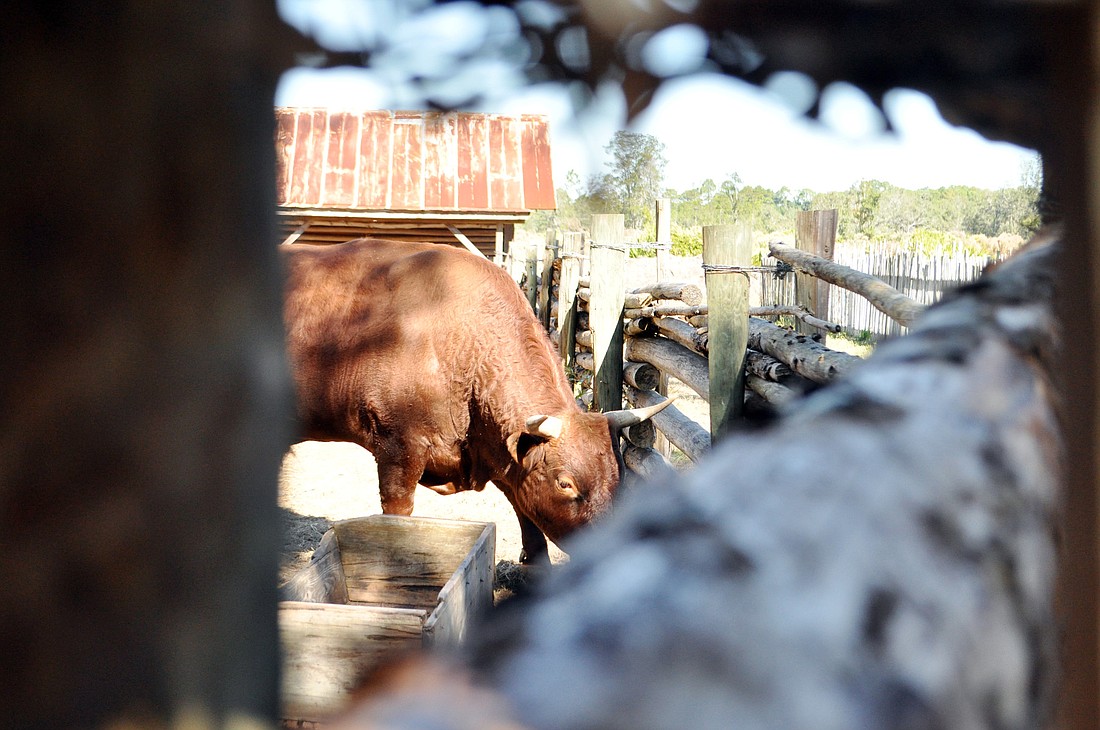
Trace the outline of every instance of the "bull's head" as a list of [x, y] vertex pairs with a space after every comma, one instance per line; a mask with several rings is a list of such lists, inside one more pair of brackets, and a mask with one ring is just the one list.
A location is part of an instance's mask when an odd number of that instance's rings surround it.
[[672, 398], [654, 406], [602, 413], [571, 412], [563, 416], [539, 414], [527, 418], [524, 431], [513, 434], [508, 440], [508, 449], [519, 468], [515, 498], [520, 508], [545, 535], [556, 541], [607, 512], [624, 469], [618, 446], [618, 434], [624, 428], [646, 421], [672, 403]]

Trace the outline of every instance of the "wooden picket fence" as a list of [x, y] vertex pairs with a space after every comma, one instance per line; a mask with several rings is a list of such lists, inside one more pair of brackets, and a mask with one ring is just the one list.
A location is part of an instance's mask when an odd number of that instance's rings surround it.
[[[834, 262], [877, 277], [902, 293], [923, 304], [931, 304], [938, 300], [944, 292], [976, 279], [996, 258], [964, 252], [932, 254], [909, 251], [867, 251], [864, 246], [838, 243], [832, 258]], [[840, 287], [829, 287], [828, 317], [831, 321], [840, 325], [844, 333], [853, 338], [892, 336], [904, 334], [909, 330], [875, 308], [864, 298]], [[762, 301], [782, 305], [792, 305], [796, 302], [794, 276], [777, 277], [767, 274], [760, 277]]]

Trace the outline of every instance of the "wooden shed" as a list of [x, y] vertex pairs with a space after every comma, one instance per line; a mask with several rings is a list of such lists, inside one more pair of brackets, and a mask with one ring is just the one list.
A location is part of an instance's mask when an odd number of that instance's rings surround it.
[[334, 243], [365, 236], [466, 245], [500, 262], [509, 249], [515, 224], [524, 222], [533, 210], [556, 208], [548, 125], [544, 116], [450, 112], [398, 111], [341, 112], [318, 108], [276, 108], [277, 202], [284, 242]]

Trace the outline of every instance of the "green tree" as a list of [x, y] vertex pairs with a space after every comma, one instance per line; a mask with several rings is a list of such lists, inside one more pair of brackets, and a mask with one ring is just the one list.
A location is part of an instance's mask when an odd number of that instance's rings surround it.
[[609, 172], [603, 177], [602, 185], [609, 199], [615, 202], [624, 215], [627, 227], [638, 228], [644, 226], [651, 216], [653, 200], [660, 196], [666, 160], [664, 156], [665, 145], [652, 135], [622, 131], [617, 131], [605, 149], [613, 158], [608, 164]]
[[851, 187], [851, 203], [857, 232], [869, 238], [874, 238], [876, 218], [883, 193], [889, 188], [888, 184], [880, 181], [872, 180], [863, 180]]

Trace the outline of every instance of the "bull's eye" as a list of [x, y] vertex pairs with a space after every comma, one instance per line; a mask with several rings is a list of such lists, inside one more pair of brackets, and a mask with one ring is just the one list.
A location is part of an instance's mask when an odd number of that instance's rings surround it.
[[580, 491], [571, 475], [566, 474], [562, 474], [557, 477], [557, 486], [560, 493], [567, 498], [576, 500], [580, 498]]

